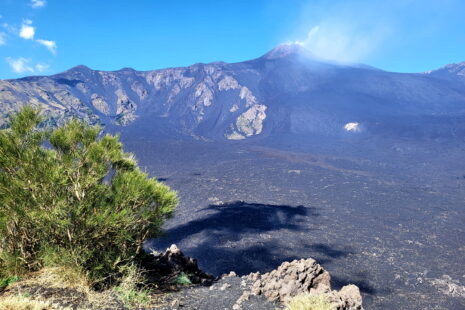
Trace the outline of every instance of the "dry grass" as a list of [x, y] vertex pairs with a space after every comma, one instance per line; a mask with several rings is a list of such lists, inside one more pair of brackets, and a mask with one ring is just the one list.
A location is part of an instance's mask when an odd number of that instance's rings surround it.
[[124, 276], [121, 283], [116, 287], [103, 291], [96, 291], [91, 288], [83, 274], [75, 270], [63, 268], [46, 268], [23, 276], [20, 281], [10, 284], [0, 297], [0, 310], [42, 310], [57, 309], [61, 310], [68, 309], [71, 304], [75, 309], [82, 310], [113, 309], [120, 308], [123, 304], [126, 308], [133, 309], [139, 309], [144, 308], [158, 301], [148, 290], [144, 289], [144, 278], [142, 272], [134, 266], [130, 266], [124, 272]]
[[[48, 267], [38, 271], [24, 275], [21, 280], [11, 284], [7, 287], [7, 291], [0, 298], [0, 310], [31, 310], [68, 309], [68, 307], [59, 305], [65, 303], [84, 304], [83, 308], [78, 305], [77, 309], [99, 309], [104, 308], [106, 301], [111, 300], [106, 292], [96, 292], [91, 289], [84, 274], [74, 269], [61, 267]], [[43, 292], [47, 292], [47, 298], [42, 298]], [[88, 305], [96, 303], [97, 307], [89, 307]], [[39, 289], [40, 293], [34, 293]]]
[[325, 295], [315, 295], [305, 294], [303, 295], [299, 295], [293, 298], [287, 305], [286, 310], [331, 310], [335, 309], [330, 305]]
[[23, 296], [19, 295], [14, 296], [0, 297], [0, 309], [5, 310], [50, 310], [54, 309], [50, 303], [46, 301], [35, 300], [28, 297]]
[[77, 270], [69, 268], [59, 267], [48, 267], [36, 272], [32, 273], [22, 281], [22, 284], [33, 285], [41, 285], [49, 287], [58, 288], [72, 288], [77, 290], [81, 292], [87, 293], [91, 290], [85, 274]]

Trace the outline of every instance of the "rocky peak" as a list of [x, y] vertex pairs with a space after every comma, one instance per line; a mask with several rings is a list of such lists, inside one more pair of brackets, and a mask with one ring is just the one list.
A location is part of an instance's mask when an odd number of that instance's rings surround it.
[[428, 74], [437, 74], [435, 75], [442, 74], [448, 74], [457, 75], [465, 77], [465, 61], [463, 62], [455, 63], [446, 65], [436, 70], [428, 71], [424, 73]]
[[465, 62], [459, 62], [461, 63], [456, 63], [447, 65], [442, 68], [442, 69], [454, 74], [465, 76]]
[[127, 73], [131, 73], [137, 71], [134, 69], [129, 67], [125, 67], [123, 68], [122, 68], [116, 71], [116, 72]]
[[83, 78], [92, 74], [95, 71], [90, 68], [84, 65], [77, 65], [79, 66], [72, 67], [72, 68], [60, 73], [54, 75], [54, 77], [65, 78]]
[[312, 53], [307, 49], [300, 44], [296, 43], [282, 43], [284, 44], [280, 44], [270, 51], [263, 56], [262, 58], [270, 60], [272, 59], [276, 59], [297, 56], [302, 56], [310, 58], [314, 57]]
[[67, 72], [79, 72], [92, 71], [92, 69], [84, 65], [78, 65], [66, 71]]

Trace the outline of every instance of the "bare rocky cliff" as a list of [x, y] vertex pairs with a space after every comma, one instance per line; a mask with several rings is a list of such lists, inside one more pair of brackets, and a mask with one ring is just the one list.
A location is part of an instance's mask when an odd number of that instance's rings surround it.
[[261, 133], [266, 115], [266, 107], [249, 88], [237, 80], [243, 75], [258, 76], [258, 72], [248, 69], [231, 72], [227, 64], [198, 64], [190, 67], [141, 72], [130, 69], [124, 69], [113, 72], [95, 71], [83, 66], [79, 66], [60, 74], [48, 77], [33, 77], [16, 80], [0, 81], [0, 102], [3, 116], [0, 121], [3, 125], [8, 114], [27, 104], [42, 108], [53, 122], [59, 123], [71, 117], [76, 117], [94, 123], [128, 126], [137, 122], [139, 118], [164, 118], [178, 130], [187, 134], [192, 134], [201, 126], [221, 127], [223, 137], [231, 139], [240, 139]]

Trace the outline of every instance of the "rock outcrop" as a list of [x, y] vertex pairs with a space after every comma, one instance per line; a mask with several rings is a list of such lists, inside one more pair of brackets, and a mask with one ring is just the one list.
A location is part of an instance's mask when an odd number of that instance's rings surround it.
[[[241, 305], [253, 295], [266, 297], [270, 302], [279, 303], [285, 305], [296, 296], [308, 294], [318, 296], [324, 295], [334, 310], [363, 310], [359, 287], [352, 285], [343, 286], [339, 291], [331, 290], [330, 274], [312, 258], [283, 262], [276, 270], [262, 274], [256, 272], [242, 277], [240, 288], [243, 293], [234, 305], [235, 309], [241, 309]], [[221, 292], [228, 289], [232, 286], [223, 280], [239, 277], [234, 272], [215, 278], [199, 269], [196, 259], [185, 256], [174, 243], [163, 253], [153, 251], [143, 263], [151, 282], [155, 283], [162, 288], [182, 274], [188, 275], [193, 284], [209, 286], [218, 281], [215, 285], [210, 287], [210, 291], [218, 288]]]
[[301, 260], [290, 262], [283, 262], [277, 269], [265, 274], [250, 274], [248, 279], [255, 280], [252, 287], [252, 293], [256, 295], [262, 294], [270, 300], [274, 301], [287, 302], [295, 296], [306, 293], [310, 293], [319, 294], [328, 291], [330, 287], [330, 274], [312, 259]]
[[202, 271], [198, 266], [197, 260], [193, 258], [184, 255], [180, 249], [175, 245], [173, 243], [165, 252], [161, 253], [154, 251], [143, 259], [143, 266], [146, 271], [150, 282], [154, 283], [161, 287], [165, 287], [174, 282], [176, 278], [183, 274], [187, 276], [192, 284], [211, 285], [215, 279], [215, 277]]
[[250, 291], [245, 291], [237, 303], [240, 305], [243, 301], [248, 299], [251, 294], [258, 295], [264, 295], [269, 301], [287, 303], [294, 297], [302, 294], [318, 295], [325, 295], [328, 301], [335, 310], [362, 310], [362, 298], [358, 287], [354, 285], [350, 285], [344, 286], [340, 291], [331, 290], [330, 279], [330, 274], [313, 259], [309, 258], [282, 263], [277, 269], [265, 274], [253, 273], [245, 277], [245, 280], [252, 284]]

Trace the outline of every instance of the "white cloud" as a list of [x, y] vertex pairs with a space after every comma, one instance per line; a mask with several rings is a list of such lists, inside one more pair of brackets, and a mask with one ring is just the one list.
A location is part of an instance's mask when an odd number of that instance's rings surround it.
[[3, 45], [7, 44], [6, 43], [6, 34], [2, 32], [0, 32], [0, 46]]
[[13, 71], [20, 74], [29, 72], [30, 73], [34, 73], [34, 68], [29, 65], [30, 61], [30, 59], [25, 59], [27, 58], [20, 57], [16, 59], [9, 57], [7, 59], [6, 57], [7, 64], [8, 63]]
[[46, 1], [44, 0], [31, 0], [31, 3], [30, 3], [33, 8], [38, 8], [42, 7], [46, 5]]
[[49, 69], [49, 65], [45, 64], [39, 64], [41, 63], [37, 64], [36, 63], [35, 67], [38, 72], [43, 72]]
[[311, 51], [316, 57], [345, 63], [366, 62], [375, 57], [379, 52], [383, 52], [382, 47], [386, 46], [390, 40], [395, 39], [395, 32], [399, 30], [397, 16], [407, 8], [407, 3], [420, 1], [403, 1], [381, 0], [372, 2], [364, 0], [338, 1], [322, 1], [304, 0], [294, 26], [294, 31], [290, 33], [292, 39], [282, 38], [288, 41], [293, 41], [302, 45]]
[[21, 38], [33, 40], [35, 33], [35, 27], [32, 26], [32, 21], [28, 20], [25, 20], [22, 25], [21, 28], [19, 35]]
[[374, 29], [369, 30], [365, 28], [360, 28], [354, 25], [347, 24], [327, 23], [324, 22], [312, 27], [304, 39], [296, 42], [310, 50], [314, 54], [319, 57], [332, 60], [336, 60], [342, 62], [356, 62], [362, 60], [373, 52], [384, 38], [382, 29]]
[[[27, 19], [22, 22], [21, 29], [19, 32], [19, 36], [27, 40], [34, 40], [35, 32], [36, 28], [32, 26], [32, 21]], [[56, 42], [51, 40], [38, 39], [34, 41], [46, 47], [52, 54], [56, 55], [57, 50], [57, 46]], [[9, 30], [14, 30], [7, 24], [3, 24], [3, 27]], [[0, 44], [2, 39], [0, 35]]]
[[46, 47], [49, 51], [55, 55], [56, 55], [57, 46], [55, 41], [47, 40], [38, 39], [35, 41], [42, 45]]
[[12, 70], [12, 71], [18, 74], [31, 73], [31, 74], [36, 73], [41, 73], [45, 71], [49, 70], [50, 66], [47, 64], [40, 63], [34, 64], [36, 65], [31, 64], [31, 59], [29, 58], [20, 57], [15, 59], [15, 58], [8, 57], [7, 59], [6, 57], [6, 61], [10, 66]]

